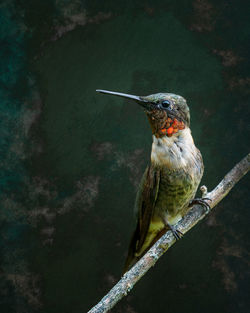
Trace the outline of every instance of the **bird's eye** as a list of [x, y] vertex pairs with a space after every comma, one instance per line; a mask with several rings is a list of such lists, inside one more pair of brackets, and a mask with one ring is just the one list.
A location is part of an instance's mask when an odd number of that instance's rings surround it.
[[164, 100], [164, 102], [163, 100], [161, 104], [163, 108], [171, 108], [171, 102], [169, 100]]

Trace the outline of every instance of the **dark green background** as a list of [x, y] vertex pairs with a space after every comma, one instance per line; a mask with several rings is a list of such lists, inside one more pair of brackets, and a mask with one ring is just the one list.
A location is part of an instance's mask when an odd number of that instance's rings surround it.
[[[191, 128], [195, 142], [203, 154], [205, 171], [202, 183], [212, 189], [234, 164], [247, 154], [249, 143], [250, 32], [249, 1], [184, 0], [180, 1], [97, 1], [7, 0], [0, 3], [0, 103], [1, 113], [0, 132], [0, 188], [0, 311], [4, 313], [68, 313], [87, 312], [119, 279], [131, 233], [134, 227], [133, 208], [137, 185], [150, 156], [151, 132], [142, 109], [127, 101], [96, 94], [95, 89], [99, 88], [144, 95], [161, 91], [179, 94], [187, 99], [191, 112]], [[249, 190], [249, 178], [245, 177], [207, 218], [179, 241], [112, 311], [125, 313], [180, 312], [204, 313], [209, 312], [248, 312], [250, 303]]]

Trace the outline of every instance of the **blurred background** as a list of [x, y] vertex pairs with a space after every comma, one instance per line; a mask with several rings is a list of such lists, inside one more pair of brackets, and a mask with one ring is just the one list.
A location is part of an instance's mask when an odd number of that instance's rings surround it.
[[[96, 94], [97, 88], [143, 95], [159, 92], [170, 92], [182, 95], [187, 99], [191, 112], [191, 128], [194, 139], [204, 158], [205, 172], [202, 182], [211, 190], [230, 169], [249, 152], [250, 37], [249, 1], [195, 0], [98, 1], [94, 0], [2, 0], [0, 4], [0, 105], [1, 109], [0, 138], [0, 203], [0, 311], [4, 313], [76, 313], [85, 312], [98, 302], [119, 279], [134, 226], [133, 208], [137, 187], [144, 169], [149, 162], [152, 136], [146, 117], [140, 107], [125, 100]], [[212, 213], [164, 255], [156, 265], [112, 311], [125, 313], [184, 312], [201, 313], [248, 312], [250, 303], [250, 243], [249, 177], [244, 177]]]

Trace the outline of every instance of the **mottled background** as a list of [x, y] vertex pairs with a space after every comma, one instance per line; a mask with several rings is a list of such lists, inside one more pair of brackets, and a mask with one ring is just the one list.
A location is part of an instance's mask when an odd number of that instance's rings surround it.
[[[128, 101], [96, 94], [95, 89], [100, 88], [144, 95], [161, 91], [177, 93], [188, 99], [191, 111], [191, 126], [194, 138], [204, 157], [205, 173], [202, 183], [212, 189], [228, 170], [248, 152], [249, 137], [250, 69], [250, 3], [244, 0], [123, 1], [111, 0], [1, 0], [0, 5], [0, 132], [0, 187], [0, 313], [86, 313], [119, 279], [131, 233], [134, 227], [133, 206], [137, 185], [149, 158], [151, 145], [150, 128], [141, 109]], [[229, 312], [245, 313], [249, 311], [250, 275], [249, 178], [245, 177], [217, 207], [213, 213], [178, 242], [112, 311], [126, 313], [178, 312], [206, 313]]]

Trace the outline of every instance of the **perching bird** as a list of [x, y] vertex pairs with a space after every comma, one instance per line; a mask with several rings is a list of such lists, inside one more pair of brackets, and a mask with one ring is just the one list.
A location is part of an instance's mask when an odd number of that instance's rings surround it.
[[137, 213], [137, 225], [131, 240], [125, 265], [124, 272], [131, 268], [149, 249], [169, 228], [173, 233], [176, 239], [179, 239], [182, 234], [175, 228], [175, 224], [186, 214], [192, 204], [198, 203], [208, 207], [207, 198], [199, 199], [193, 199], [202, 177], [204, 168], [201, 153], [196, 147], [191, 134], [190, 125], [190, 117], [189, 108], [184, 98], [180, 96], [170, 93], [159, 93], [146, 96], [137, 96], [121, 93], [102, 90], [97, 90], [98, 92], [132, 99], [142, 106], [148, 118], [153, 134], [153, 139], [150, 164], [146, 169], [143, 176], [138, 190], [135, 204], [135, 208]]

